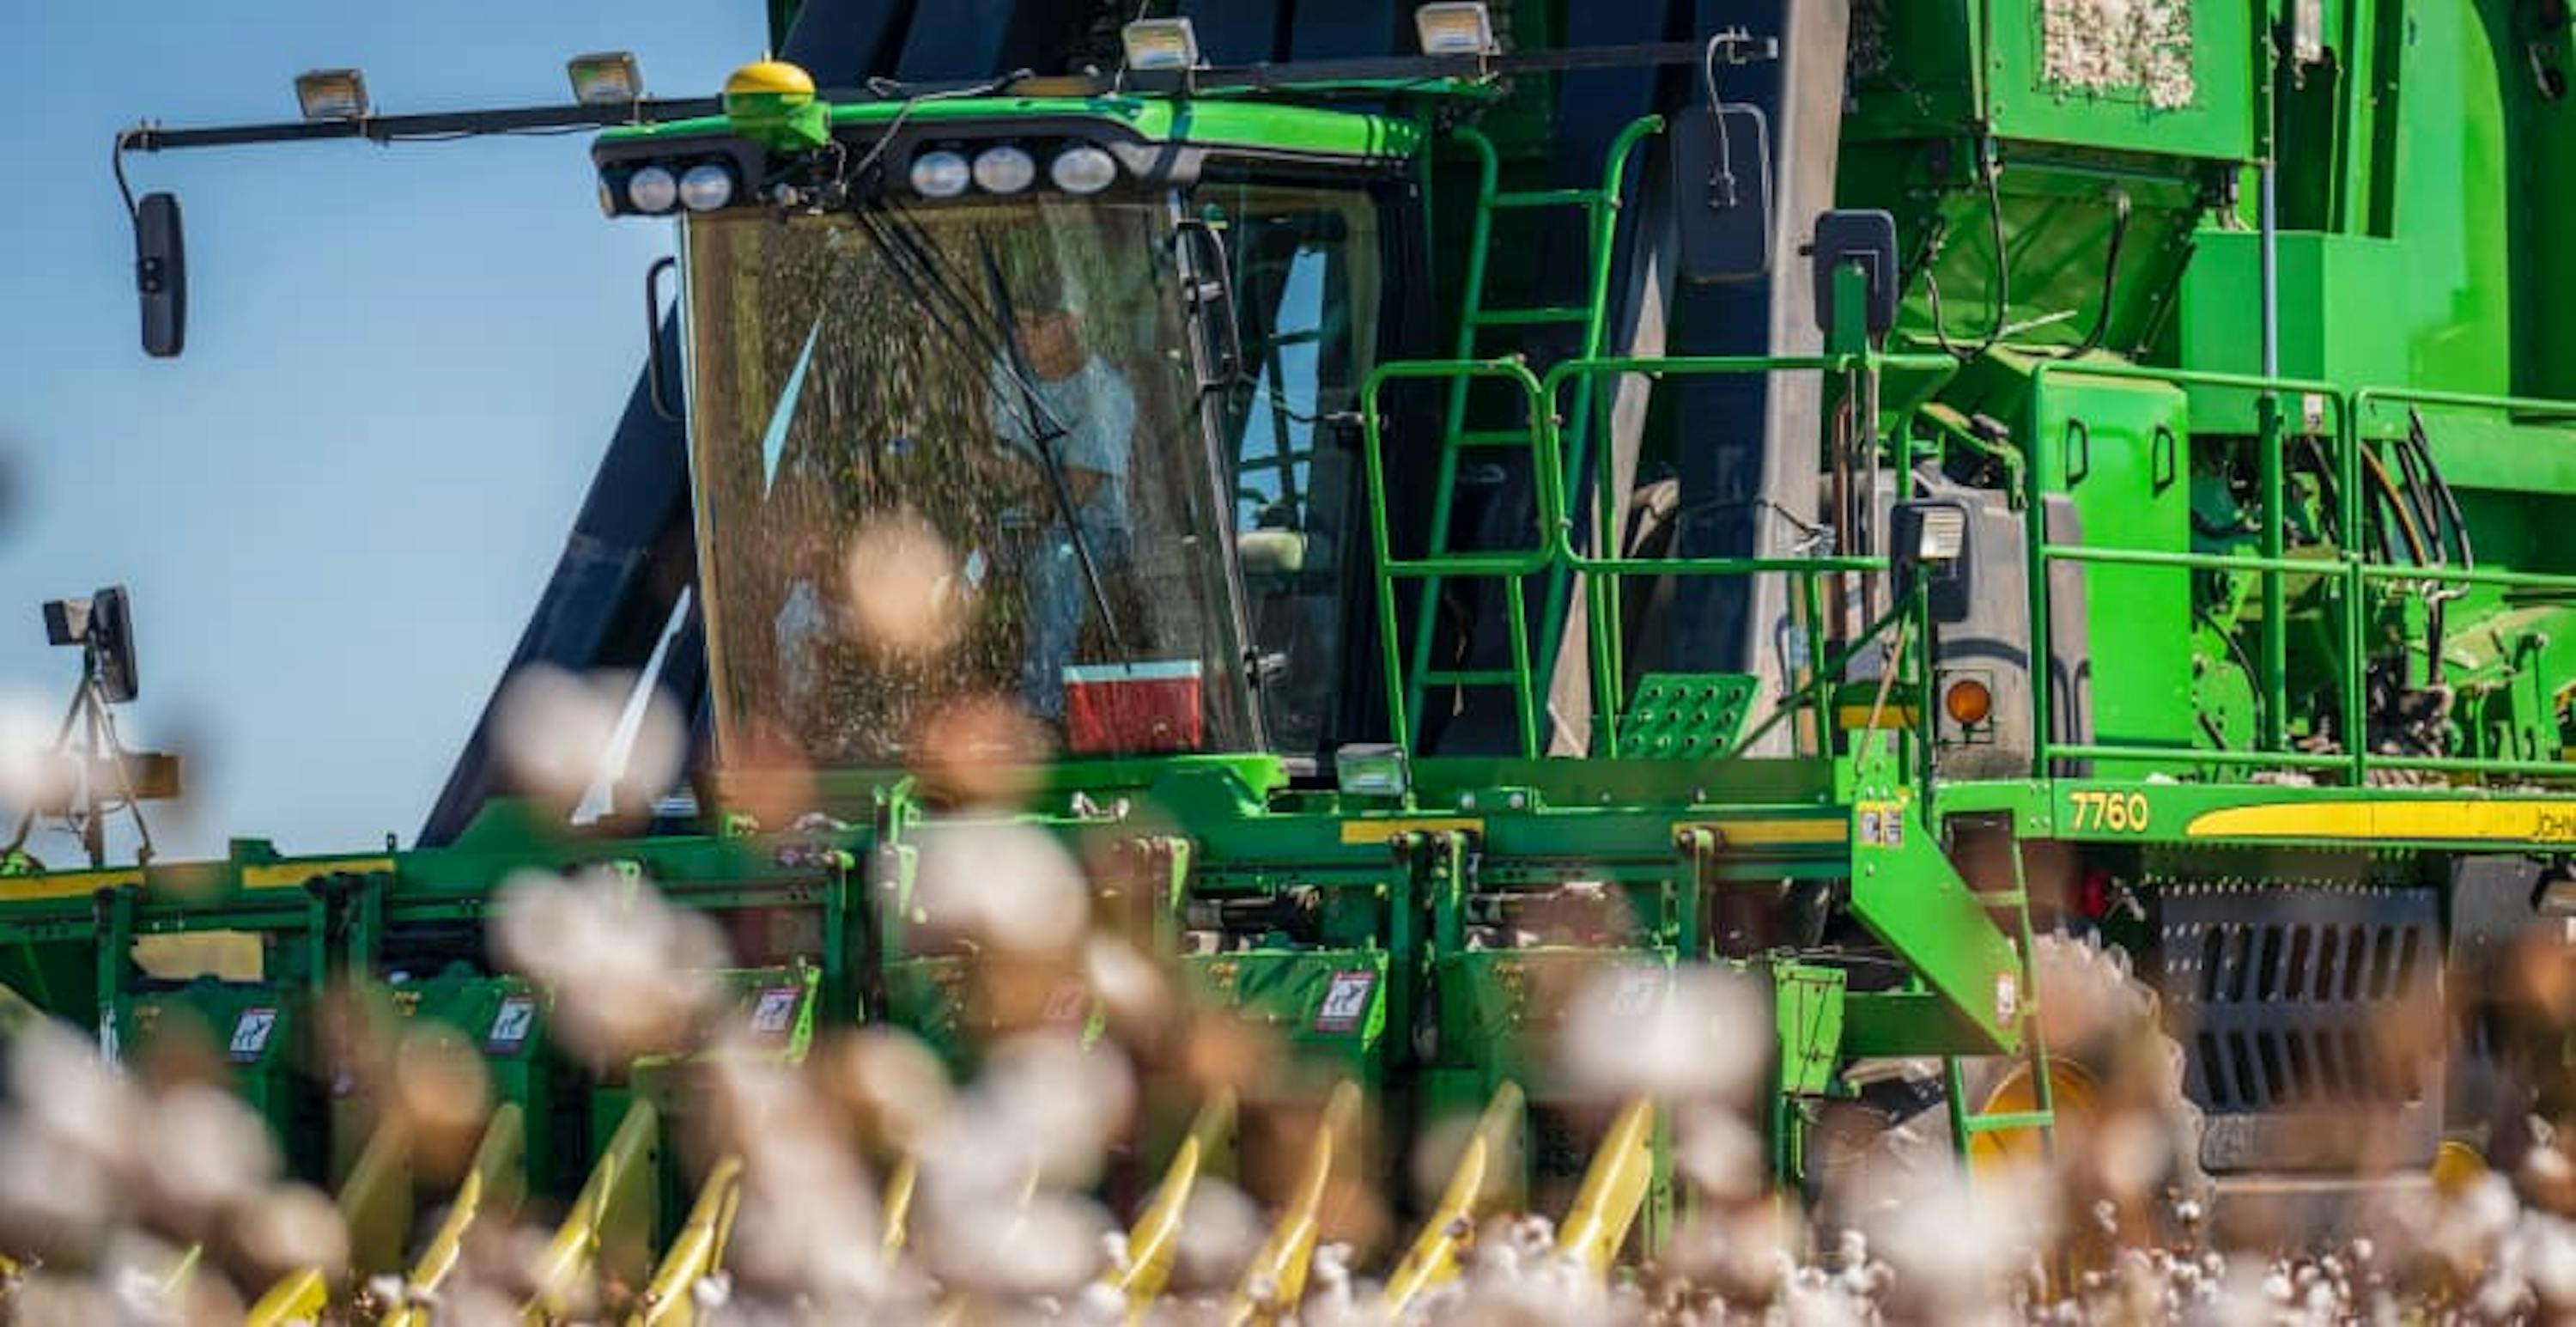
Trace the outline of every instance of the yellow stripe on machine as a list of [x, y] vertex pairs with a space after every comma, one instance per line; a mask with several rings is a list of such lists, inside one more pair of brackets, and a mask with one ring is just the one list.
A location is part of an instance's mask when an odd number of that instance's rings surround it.
[[1675, 834], [1704, 829], [1717, 836], [1720, 847], [1748, 847], [1841, 845], [1849, 842], [1851, 822], [1845, 817], [1811, 817], [1792, 818], [1681, 821], [1674, 826]]
[[2576, 843], [2576, 801], [2465, 798], [2393, 799], [2291, 803], [2226, 808], [2201, 813], [2187, 824], [2187, 836], [2204, 839], [2381, 840]]
[[343, 874], [389, 874], [395, 870], [392, 857], [380, 855], [369, 857], [301, 860], [274, 864], [244, 865], [241, 871], [241, 884], [244, 890], [298, 888], [313, 878]]
[[84, 898], [103, 890], [144, 884], [144, 873], [139, 867], [119, 870], [91, 871], [24, 877], [0, 877], [0, 902], [74, 898]]
[[1345, 820], [1340, 826], [1340, 842], [1345, 845], [1385, 844], [1400, 834], [1460, 832], [1482, 834], [1485, 828], [1484, 819], [1475, 817], [1411, 817], [1403, 818]]

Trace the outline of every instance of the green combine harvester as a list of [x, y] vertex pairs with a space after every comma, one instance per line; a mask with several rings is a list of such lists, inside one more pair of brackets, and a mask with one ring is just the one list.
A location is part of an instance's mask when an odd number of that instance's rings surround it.
[[[1231, 1105], [1153, 1076], [1113, 1202], [1137, 1219], [1121, 1293], [1150, 1302], [1193, 1174], [1275, 1174], [1255, 1317], [1293, 1309], [1334, 1183], [1372, 1186], [1423, 1236], [1376, 1247], [1401, 1301], [1452, 1275], [1478, 1216], [1539, 1211], [1594, 1273], [1653, 1256], [1692, 1203], [1652, 1097], [1602, 1106], [1556, 1054], [1587, 997], [1644, 1028], [1713, 972], [1768, 1002], [1724, 1034], [1765, 1067], [1756, 1110], [1771, 1184], [1814, 1203], [1889, 1130], [1930, 1132], [1968, 1162], [2038, 1157], [2117, 1088], [2095, 1042], [2050, 1045], [2043, 1013], [2091, 982], [2160, 1016], [2178, 1066], [2158, 1105], [2182, 1142], [2167, 1196], [2306, 1230], [2340, 1199], [2509, 1147], [2536, 1085], [2487, 977], [2576, 914], [2576, 549], [2548, 533], [2576, 512], [2576, 264], [2568, 9], [2509, 0], [1833, 0], [1827, 3], [1188, 4], [1000, 3], [966, 18], [865, 0], [771, 0], [776, 49], [708, 103], [651, 102], [612, 62], [576, 107], [443, 118], [463, 131], [591, 122], [602, 205], [622, 223], [677, 222], [676, 299], [629, 427], [685, 419], [686, 477], [598, 490], [651, 509], [570, 588], [676, 567], [659, 600], [611, 602], [586, 655], [535, 625], [519, 662], [633, 663], [677, 620], [660, 676], [696, 721], [687, 787], [586, 830], [464, 768], [423, 848], [291, 858], [244, 838], [219, 862], [107, 861], [102, 819], [176, 777], [112, 741], [135, 671], [121, 593], [61, 605], [50, 620], [85, 659], [70, 791], [33, 820], [83, 830], [79, 866], [23, 831], [0, 871], [0, 988], [133, 1060], [179, 1028], [212, 1044], [297, 1175], [337, 1193], [359, 1234], [348, 1277], [293, 1277], [261, 1311], [308, 1315], [385, 1275], [433, 1287], [474, 1215], [524, 1200], [564, 1213], [565, 1276], [605, 1266], [657, 1316], [723, 1261], [732, 1166], [665, 1143], [692, 1114], [690, 1039], [625, 1063], [580, 1063], [559, 1045], [561, 990], [498, 963], [483, 939], [498, 889], [524, 871], [591, 873], [713, 920], [737, 965], [715, 974], [758, 1054], [790, 1061], [854, 1024], [916, 1033], [960, 1076], [1014, 1030], [1101, 1030], [1105, 997], [1074, 974], [1002, 991], [932, 879], [999, 833], [1053, 837], [1087, 867], [1094, 917], [1278, 1052]], [[460, 1196], [430, 1190], [333, 1059], [328, 1025], [352, 1002], [476, 1048], [497, 1104]], [[443, 117], [377, 117], [351, 74], [314, 81], [306, 125], [130, 134], [137, 152], [296, 137], [392, 137]], [[184, 304], [172, 199], [136, 204], [148, 342], [175, 354]], [[1418, 1143], [1481, 1119], [1445, 1200], [1405, 1197]]]

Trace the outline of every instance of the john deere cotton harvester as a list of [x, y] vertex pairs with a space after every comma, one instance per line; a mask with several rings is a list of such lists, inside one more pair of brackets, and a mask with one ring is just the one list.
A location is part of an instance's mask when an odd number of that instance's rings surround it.
[[[560, 992], [486, 957], [484, 913], [514, 873], [592, 870], [716, 919], [732, 950], [721, 982], [770, 1057], [858, 1022], [915, 1031], [962, 1073], [1014, 1027], [1101, 1027], [1101, 995], [1080, 976], [998, 991], [927, 877], [1001, 828], [1052, 836], [1086, 863], [1095, 914], [1280, 1052], [1237, 1104], [1247, 1171], [1259, 1120], [1322, 1113], [1341, 1132], [1284, 1162], [1269, 1313], [1293, 1305], [1326, 1173], [1360, 1177], [1430, 1229], [1395, 1279], [1409, 1293], [1446, 1275], [1473, 1214], [1510, 1201], [1553, 1215], [1598, 1263], [1652, 1254], [1687, 1205], [1654, 1104], [1593, 1109], [1564, 1073], [1560, 1034], [1589, 990], [1642, 1026], [1698, 976], [1728, 973], [1768, 1008], [1722, 1030], [1766, 1067], [1756, 1118], [1777, 1189], [1814, 1199], [1886, 1129], [1931, 1129], [1963, 1158], [2037, 1155], [2103, 1093], [2109, 1069], [2042, 1035], [2056, 981], [2134, 982], [2178, 1051], [2170, 1193], [2289, 1209], [2500, 1148], [2537, 1089], [2483, 977], [2575, 905], [2576, 545], [2576, 317], [2576, 132], [2568, 7], [2524, 0], [1508, 0], [1490, 5], [1308, 0], [1112, 4], [770, 0], [775, 50], [706, 103], [636, 101], [442, 117], [374, 116], [360, 91], [304, 126], [132, 132], [122, 150], [588, 123], [604, 209], [676, 229], [672, 313], [513, 667], [645, 668], [693, 720], [687, 785], [583, 831], [505, 786], [495, 705], [414, 849], [289, 859], [245, 838], [221, 862], [41, 865], [27, 835], [0, 871], [0, 985], [128, 1057], [180, 1024], [207, 1031], [296, 1170], [358, 1211], [410, 1174], [324, 1035], [348, 992], [476, 1047], [499, 1102], [476, 1183], [565, 1199], [599, 1258], [686, 1277], [720, 1265], [723, 1168], [655, 1141], [691, 1110], [688, 1041], [630, 1063], [577, 1065], [554, 1047]], [[1400, 1192], [1417, 1142], [1478, 1115], [1512, 1173], [1420, 1212]], [[1179, 1148], [1222, 1150], [1196, 1096], [1148, 1083], [1128, 1209], [1168, 1223], [1145, 1184]], [[176, 351], [176, 207], [161, 194], [136, 204], [149, 338]], [[118, 625], [87, 637], [84, 695], [101, 711], [132, 697], [131, 640]], [[56, 812], [85, 823], [137, 791], [105, 740]], [[398, 1221], [353, 1252], [359, 1275], [413, 1265]], [[281, 1292], [310, 1306], [350, 1291], [324, 1277]]]

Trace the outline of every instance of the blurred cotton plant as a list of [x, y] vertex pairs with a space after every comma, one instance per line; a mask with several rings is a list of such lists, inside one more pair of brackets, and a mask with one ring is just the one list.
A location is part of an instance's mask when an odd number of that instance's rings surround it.
[[504, 772], [514, 789], [547, 805], [592, 818], [609, 811], [634, 814], [677, 783], [687, 752], [687, 724], [674, 703], [657, 686], [639, 685], [637, 674], [612, 670], [584, 676], [541, 664], [515, 671], [496, 702], [491, 735]]
[[729, 962], [724, 938], [704, 915], [670, 906], [645, 884], [602, 870], [568, 878], [541, 872], [522, 872], [505, 882], [494, 898], [493, 946], [506, 967], [546, 985], [555, 995], [552, 1030], [581, 1058], [598, 1068], [617, 1066], [642, 1053], [677, 1049], [716, 1009], [721, 993], [712, 975]]
[[236, 1097], [189, 1079], [153, 1090], [100, 1059], [91, 1044], [55, 1024], [38, 1024], [21, 1032], [9, 1046], [10, 1108], [0, 1116], [0, 1245], [27, 1260], [0, 1309], [13, 1323], [214, 1322], [238, 1316], [247, 1296], [288, 1269], [315, 1265], [335, 1272], [346, 1267], [350, 1236], [334, 1203], [310, 1187], [278, 1180], [278, 1156], [261, 1122]]

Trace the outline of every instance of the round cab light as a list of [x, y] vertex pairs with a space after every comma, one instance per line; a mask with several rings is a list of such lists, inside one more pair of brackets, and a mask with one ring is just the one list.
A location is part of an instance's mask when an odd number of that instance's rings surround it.
[[916, 193], [929, 198], [950, 198], [963, 194], [972, 181], [973, 176], [966, 158], [959, 153], [947, 150], [935, 150], [920, 155], [913, 160], [909, 174], [911, 186]]
[[705, 163], [690, 168], [680, 179], [678, 188], [681, 202], [692, 212], [709, 212], [722, 208], [732, 201], [734, 190], [732, 175], [723, 166], [712, 163]]
[[972, 172], [975, 183], [987, 192], [998, 194], [1014, 194], [1027, 189], [1036, 178], [1036, 165], [1030, 154], [1021, 148], [1006, 145], [986, 149], [973, 160]]
[[1050, 178], [1057, 187], [1069, 193], [1083, 195], [1098, 193], [1117, 180], [1118, 169], [1115, 159], [1099, 147], [1084, 145], [1070, 148], [1058, 154], [1050, 163]]
[[626, 183], [626, 200], [637, 211], [649, 214], [665, 213], [673, 208], [679, 197], [679, 182], [667, 168], [649, 164], [630, 175]]
[[1971, 678], [1961, 678], [1953, 682], [1943, 693], [1943, 710], [1952, 720], [1964, 727], [1972, 727], [1985, 721], [1991, 714], [1992, 698], [1988, 687], [1981, 681]]

